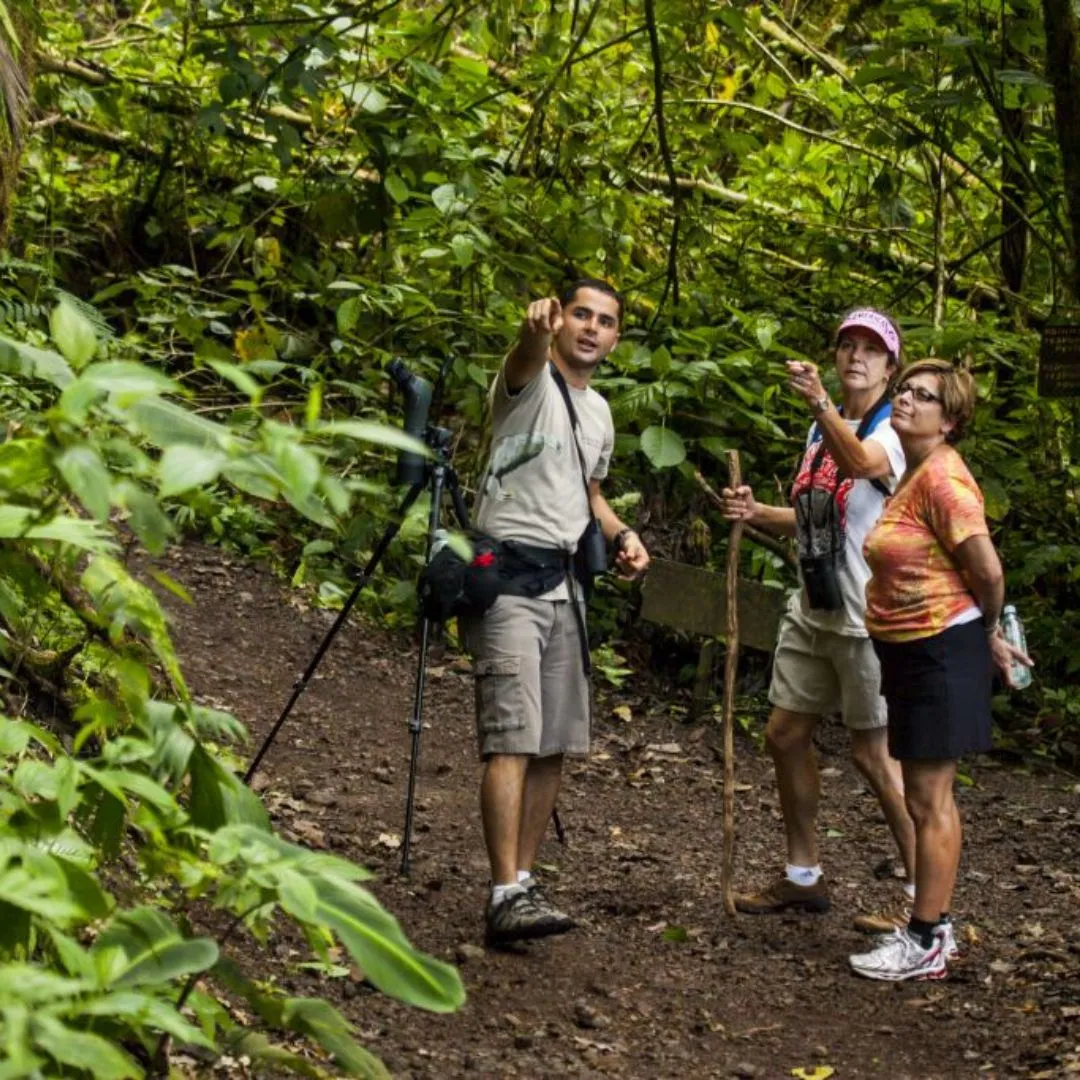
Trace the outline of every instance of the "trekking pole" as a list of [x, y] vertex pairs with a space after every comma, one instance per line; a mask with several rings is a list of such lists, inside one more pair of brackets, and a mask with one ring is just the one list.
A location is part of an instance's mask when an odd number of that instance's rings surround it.
[[[736, 913], [732, 891], [734, 848], [734, 799], [735, 769], [734, 746], [734, 696], [737, 671], [739, 626], [737, 596], [739, 549], [743, 531], [743, 521], [737, 521], [732, 524], [729, 536], [726, 573], [726, 648], [724, 674], [723, 717], [723, 814], [721, 887], [724, 910], [728, 916], [734, 917]], [[728, 486], [735, 491], [741, 484], [741, 471], [738, 451], [728, 449], [725, 453], [728, 470]]]

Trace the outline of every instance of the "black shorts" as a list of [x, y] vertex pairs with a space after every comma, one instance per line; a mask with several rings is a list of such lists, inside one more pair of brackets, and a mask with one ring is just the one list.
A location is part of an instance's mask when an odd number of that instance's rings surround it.
[[919, 759], [955, 759], [966, 754], [989, 751], [991, 744], [991, 695], [993, 667], [983, 622], [979, 619], [950, 628], [937, 635], [908, 642], [873, 641], [882, 670], [882, 692], [888, 707], [888, 744], [891, 755], [898, 760]]

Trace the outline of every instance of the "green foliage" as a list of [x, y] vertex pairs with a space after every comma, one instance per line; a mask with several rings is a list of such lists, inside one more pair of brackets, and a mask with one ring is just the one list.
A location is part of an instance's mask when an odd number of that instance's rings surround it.
[[[1080, 653], [1080, 441], [1075, 404], [1036, 398], [1037, 330], [1063, 294], [1077, 242], [1067, 228], [1039, 5], [894, 0], [891, 4], [708, 5], [662, 0], [655, 4], [671, 179], [657, 134], [653, 61], [640, 7], [517, 0], [476, 7], [405, 2], [364, 11], [266, 0], [182, 6], [56, 5], [40, 13], [35, 128], [27, 144], [12, 241], [18, 255], [0, 263], [0, 390], [9, 436], [0, 447], [0, 654], [7, 690], [60, 698], [78, 726], [76, 759], [39, 728], [0, 728], [10, 756], [11, 829], [48, 827], [105, 865], [136, 830], [143, 874], [225, 906], [261, 934], [274, 910], [338, 936], [409, 1000], [431, 1007], [456, 1000], [448, 973], [405, 951], [396, 923], [367, 909], [360, 886], [340, 866], [298, 871], [299, 854], [272, 846], [257, 800], [227, 771], [216, 745], [235, 735], [192, 707], [155, 601], [118, 562], [117, 521], [153, 553], [189, 528], [243, 551], [270, 555], [327, 604], [339, 603], [353, 565], [368, 556], [389, 514], [392, 456], [405, 444], [384, 371], [394, 357], [430, 378], [451, 362], [441, 421], [453, 429], [457, 465], [468, 483], [480, 470], [485, 391], [528, 300], [581, 273], [613, 278], [628, 296], [621, 342], [595, 384], [610, 400], [619, 432], [610, 495], [644, 489], [641, 507], [657, 552], [693, 547], [708, 562], [722, 562], [723, 548], [689, 534], [702, 512], [693, 469], [722, 480], [723, 450], [735, 446], [759, 498], [780, 500], [806, 431], [806, 412], [785, 390], [784, 360], [828, 362], [831, 330], [843, 309], [864, 301], [896, 310], [911, 357], [932, 353], [970, 363], [980, 384], [979, 412], [964, 450], [976, 473], [1038, 665], [1036, 688], [998, 713], [1007, 746], [1076, 759], [1080, 721], [1074, 684]], [[5, 862], [30, 907], [10, 903], [13, 958], [68, 981], [90, 978], [63, 961], [56, 933], [78, 943], [95, 895], [114, 906], [94, 867], [36, 849]], [[123, 1021], [112, 1058], [60, 1030], [109, 1039], [78, 1010], [93, 994], [50, 982], [40, 1009], [12, 1012], [2, 1036], [47, 1072], [79, 1069], [58, 1050], [125, 1076], [165, 1021]], [[247, 983], [244, 995], [268, 1025], [308, 1032], [351, 1068], [374, 1069], [323, 1004], [294, 1005]], [[389, 622], [408, 619], [426, 508], [417, 504], [366, 599]], [[291, 1067], [303, 1067], [255, 1033], [238, 1033], [202, 990], [199, 1031]], [[597, 622], [608, 640], [617, 635], [627, 592], [605, 583]], [[783, 584], [790, 572], [772, 552], [753, 550], [744, 571]], [[598, 667], [613, 680], [624, 676], [612, 639]], [[176, 985], [138, 988], [175, 1012]], [[151, 692], [151, 657], [168, 684]]]
[[[1077, 421], [1072, 406], [1035, 398], [1037, 328], [1062, 294], [1075, 244], [1067, 228], [1039, 5], [1023, 0], [994, 13], [968, 2], [703, 6], [670, 0], [655, 4], [667, 137], [679, 193], [675, 199], [656, 134], [653, 60], [639, 7], [559, 5], [523, 0], [475, 9], [404, 2], [361, 14], [265, 0], [246, 6], [227, 1], [175, 11], [154, 2], [135, 17], [100, 6], [73, 20], [64, 4], [43, 16], [37, 104], [50, 123], [29, 142], [14, 239], [24, 257], [0, 265], [0, 310], [30, 333], [0, 341], [0, 369], [21, 378], [13, 415], [36, 414], [43, 386], [64, 389], [55, 437], [103, 410], [125, 430], [123, 451], [73, 454], [66, 462], [67, 486], [99, 521], [107, 504], [158, 550], [175, 523], [247, 552], [269, 555], [328, 604], [340, 603], [352, 565], [368, 555], [389, 512], [390, 437], [370, 424], [401, 424], [383, 370], [397, 356], [430, 378], [451, 359], [442, 420], [454, 428], [457, 467], [469, 482], [481, 467], [484, 391], [529, 298], [581, 273], [611, 277], [627, 292], [624, 338], [596, 384], [610, 399], [620, 435], [610, 491], [645, 488], [654, 532], [680, 548], [679, 528], [696, 514], [692, 469], [720, 478], [724, 448], [739, 447], [745, 476], [771, 501], [788, 482], [807, 418], [784, 389], [784, 359], [828, 360], [831, 330], [844, 308], [868, 301], [897, 311], [911, 358], [930, 352], [972, 363], [982, 387], [975, 437], [967, 444], [1039, 663], [1040, 686], [1064, 686], [1076, 665]], [[410, 521], [365, 600], [389, 621], [411, 618], [417, 537]], [[785, 581], [787, 570], [769, 553], [753, 552], [748, 572]], [[169, 521], [154, 513], [154, 489], [169, 496]], [[104, 320], [72, 295], [93, 290]], [[49, 321], [61, 352], [41, 347]]]
[[[212, 992], [226, 967], [230, 986], [253, 986], [229, 964], [220, 942], [187, 929], [217, 907], [262, 940], [279, 918], [295, 921], [322, 953], [336, 939], [377, 988], [422, 1008], [447, 1012], [463, 1002], [463, 987], [454, 968], [415, 952], [394, 920], [359, 883], [369, 875], [358, 866], [285, 843], [275, 836], [260, 800], [229, 768], [229, 745], [244, 735], [233, 717], [192, 705], [158, 600], [114, 555], [120, 549], [114, 519], [119, 517], [150, 550], [159, 552], [173, 531], [161, 501], [185, 489], [176, 476], [218, 477], [244, 491], [252, 487], [339, 531], [352, 496], [324, 464], [356, 439], [401, 445], [401, 434], [370, 422], [361, 428], [301, 431], [267, 418], [237, 432], [195, 413], [181, 382], [134, 358], [135, 343], [98, 333], [87, 307], [60, 300], [47, 324], [58, 349], [11, 341], [14, 373], [0, 391], [16, 420], [0, 450], [0, 534], [8, 541], [0, 558], [0, 646], [6, 703], [19, 707], [17, 689], [59, 699], [61, 738], [30, 720], [0, 717], [0, 1045], [5, 1050], [0, 1075], [142, 1077], [171, 1041], [216, 1052], [241, 1038], [252, 1057], [310, 1072], [312, 1065], [237, 1027]], [[268, 1026], [307, 1036], [347, 1074], [385, 1076], [378, 1062], [355, 1043], [349, 1024], [327, 1002], [288, 998], [267, 985], [257, 991]], [[196, 1026], [179, 1011], [186, 1002], [195, 1008]], [[160, 573], [157, 580], [183, 595], [182, 589]], [[201, 977], [199, 996], [187, 996]]]

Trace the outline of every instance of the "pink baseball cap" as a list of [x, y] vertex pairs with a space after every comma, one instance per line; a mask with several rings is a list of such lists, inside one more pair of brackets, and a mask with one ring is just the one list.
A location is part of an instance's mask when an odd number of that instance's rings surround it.
[[890, 319], [882, 313], [870, 308], [866, 308], [853, 311], [847, 314], [837, 331], [837, 338], [847, 329], [853, 327], [862, 327], [875, 333], [883, 342], [894, 358], [899, 359], [901, 345], [899, 332]]

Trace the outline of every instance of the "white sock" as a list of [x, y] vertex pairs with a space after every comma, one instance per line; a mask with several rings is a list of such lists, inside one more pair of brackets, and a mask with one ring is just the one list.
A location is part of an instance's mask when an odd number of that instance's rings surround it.
[[803, 866], [787, 864], [786, 877], [795, 884], [805, 887], [814, 886], [822, 876], [823, 872], [820, 865], [808, 866]]
[[526, 869], [517, 869], [517, 884], [522, 885], [532, 878], [531, 871]]
[[916, 893], [916, 888], [913, 882], [904, 883], [903, 889], [909, 900], [914, 901]]
[[493, 907], [498, 906], [512, 895], [524, 891], [520, 885], [516, 883], [501, 884], [492, 886], [491, 901]]

